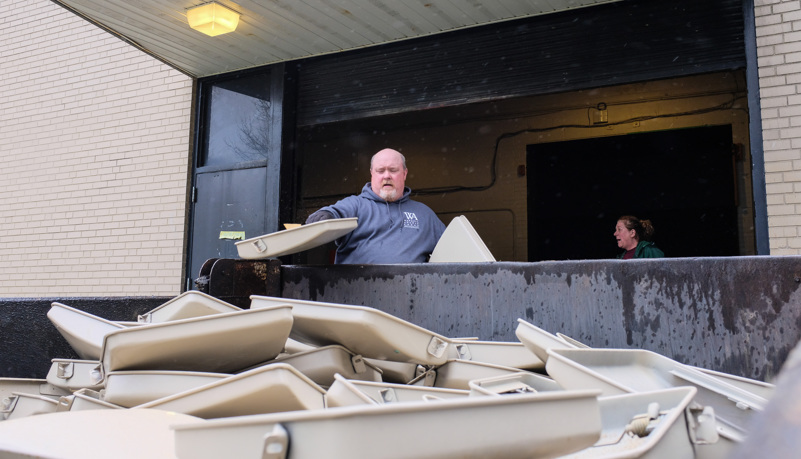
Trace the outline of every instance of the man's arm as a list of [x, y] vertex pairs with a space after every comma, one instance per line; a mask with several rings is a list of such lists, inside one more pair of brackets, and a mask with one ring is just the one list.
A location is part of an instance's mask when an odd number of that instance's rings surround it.
[[310, 215], [304, 224], [308, 224], [330, 219], [334, 219], [356, 217], [358, 216], [358, 206], [361, 199], [356, 196], [350, 196], [338, 201], [332, 205], [322, 207]]
[[316, 222], [336, 218], [334, 214], [326, 210], [321, 209], [313, 213], [306, 219], [305, 224], [315, 223]]

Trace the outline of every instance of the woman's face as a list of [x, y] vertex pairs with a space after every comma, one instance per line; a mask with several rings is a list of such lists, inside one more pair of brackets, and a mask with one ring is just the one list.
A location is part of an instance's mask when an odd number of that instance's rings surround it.
[[627, 229], [623, 221], [618, 221], [616, 225], [614, 235], [617, 241], [618, 247], [625, 250], [630, 250], [636, 247], [638, 243], [635, 230], [631, 230]]

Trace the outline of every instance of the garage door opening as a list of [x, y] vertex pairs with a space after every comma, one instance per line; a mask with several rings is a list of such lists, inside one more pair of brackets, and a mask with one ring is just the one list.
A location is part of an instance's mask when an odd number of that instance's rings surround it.
[[656, 228], [655, 241], [668, 257], [719, 256], [740, 256], [737, 216], [736, 157], [732, 143], [732, 126], [724, 125], [539, 144], [527, 145], [528, 184], [528, 233], [529, 261], [614, 258], [620, 251], [613, 236], [615, 223], [620, 215], [631, 215], [652, 220]]

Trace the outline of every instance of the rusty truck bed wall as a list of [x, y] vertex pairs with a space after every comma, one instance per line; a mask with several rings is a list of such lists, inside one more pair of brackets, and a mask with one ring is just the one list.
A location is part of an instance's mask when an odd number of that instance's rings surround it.
[[[220, 270], [210, 270], [209, 293], [239, 305], [247, 303], [249, 294], [265, 294], [304, 299], [371, 306], [450, 337], [476, 337], [484, 340], [517, 341], [514, 332], [519, 317], [552, 332], [561, 332], [595, 347], [642, 348], [651, 350], [685, 363], [768, 381], [778, 373], [789, 352], [801, 338], [801, 257], [739, 257], [720, 258], [522, 263], [343, 266], [281, 266], [276, 259], [270, 262], [274, 269], [267, 270], [246, 260], [218, 263]], [[77, 357], [45, 315], [54, 300], [111, 320], [130, 320], [170, 299], [157, 297], [121, 298], [0, 298], [0, 377], [45, 377], [52, 358], [73, 358]], [[259, 271], [257, 282], [239, 282], [249, 270]]]
[[801, 337], [801, 257], [726, 257], [620, 261], [616, 260], [567, 262], [350, 266], [282, 266], [283, 297], [371, 306], [450, 337], [477, 337], [483, 340], [517, 341], [514, 332], [519, 317], [551, 332], [562, 332], [593, 347], [646, 348], [684, 363], [763, 380], [774, 378], [790, 351]]

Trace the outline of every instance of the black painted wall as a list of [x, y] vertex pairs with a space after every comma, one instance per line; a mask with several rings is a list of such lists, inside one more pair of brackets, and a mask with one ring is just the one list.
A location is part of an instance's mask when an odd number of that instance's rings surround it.
[[745, 64], [742, 0], [673, 1], [627, 0], [515, 20], [298, 61], [299, 77], [298, 126], [307, 126], [506, 98], [563, 92], [742, 68]]
[[170, 299], [162, 297], [100, 297], [96, 298], [0, 298], [0, 366], [0, 377], [31, 378], [44, 378], [51, 366], [51, 360], [55, 358], [70, 359], [78, 359], [77, 355], [59, 333], [46, 316], [52, 302], [58, 302], [112, 321], [136, 321], [138, 315], [150, 310]]

